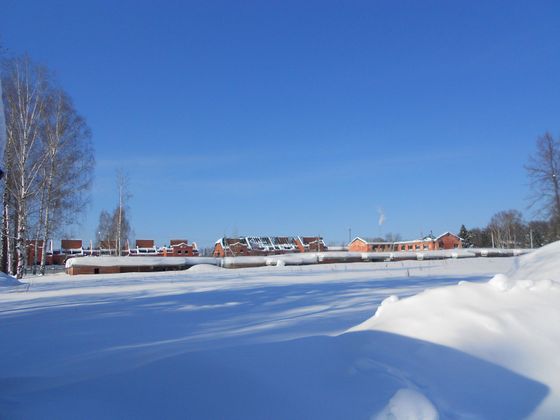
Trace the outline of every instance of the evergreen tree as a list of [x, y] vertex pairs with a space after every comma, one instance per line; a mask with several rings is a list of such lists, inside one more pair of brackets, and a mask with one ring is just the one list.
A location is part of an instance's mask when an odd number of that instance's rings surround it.
[[465, 226], [466, 225], [462, 224], [458, 236], [463, 240], [462, 243], [464, 248], [471, 248], [473, 247], [472, 236], [470, 232]]

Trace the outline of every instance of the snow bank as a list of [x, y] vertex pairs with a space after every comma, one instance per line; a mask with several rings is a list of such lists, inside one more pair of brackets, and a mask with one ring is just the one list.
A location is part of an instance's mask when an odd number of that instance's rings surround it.
[[439, 416], [438, 412], [431, 402], [422, 394], [417, 391], [409, 389], [400, 389], [391, 399], [388, 404], [384, 409], [376, 418], [376, 420], [412, 419], [433, 420], [438, 420]]
[[560, 281], [560, 241], [545, 246], [534, 252], [523, 256], [518, 259], [518, 263], [511, 271], [507, 273], [509, 278], [516, 280], [525, 280], [529, 279], [533, 281], [544, 280], [551, 280]]
[[15, 277], [8, 275], [2, 272], [0, 272], [0, 288], [3, 287], [11, 287], [16, 286], [23, 285], [23, 283], [19, 282]]
[[[384, 300], [373, 317], [348, 331], [383, 331], [442, 345], [455, 349], [505, 368], [546, 385], [550, 390], [549, 395], [534, 414], [536, 418], [551, 417], [560, 412], [560, 327], [560, 241], [518, 259], [515, 267], [506, 274], [499, 274], [486, 283], [480, 284], [461, 282], [457, 285], [429, 290], [412, 297], [399, 300], [392, 296]], [[406, 396], [396, 399], [399, 406], [414, 403]], [[396, 403], [393, 398], [386, 408], [388, 413]]]
[[218, 266], [209, 264], [197, 264], [188, 269], [189, 273], [197, 272], [200, 273], [205, 273], [219, 271], [225, 270], [224, 269]]

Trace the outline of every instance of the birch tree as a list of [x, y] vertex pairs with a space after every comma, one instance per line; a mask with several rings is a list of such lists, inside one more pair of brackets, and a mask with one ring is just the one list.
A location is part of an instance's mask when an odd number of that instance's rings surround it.
[[129, 239], [131, 228], [127, 215], [127, 211], [126, 207], [121, 208], [118, 205], [111, 214], [107, 210], [102, 210], [100, 214], [98, 227], [96, 233], [96, 242], [98, 247], [108, 248], [111, 249], [115, 248], [116, 255], [120, 255], [123, 247], [119, 248], [117, 239], [121, 234], [121, 243], [124, 245]]
[[[113, 244], [116, 250], [116, 255], [121, 255], [123, 247], [128, 240], [131, 232], [131, 227], [128, 218], [128, 203], [132, 195], [129, 190], [129, 179], [126, 173], [120, 168], [116, 173], [116, 182], [118, 198], [118, 203], [112, 213], [102, 209], [100, 214], [98, 227], [96, 233], [96, 241], [98, 246], [103, 245]], [[110, 245], [109, 248], [114, 248]]]
[[116, 225], [115, 228], [115, 238], [117, 246], [117, 251], [120, 256], [122, 248], [130, 233], [130, 226], [126, 215], [128, 207], [128, 201], [131, 196], [129, 189], [129, 179], [127, 174], [123, 170], [119, 169], [116, 176], [118, 195], [118, 205], [115, 211], [113, 220]]
[[[46, 69], [32, 62], [27, 56], [4, 60], [2, 68], [3, 102], [5, 106], [7, 139], [4, 155], [4, 167], [6, 171], [3, 198], [2, 220], [3, 250], [6, 256], [5, 262], [10, 272], [19, 278], [23, 277], [26, 260], [28, 239], [35, 239], [35, 256], [38, 255], [38, 243], [42, 241], [44, 247], [52, 234], [67, 223], [75, 222], [78, 213], [83, 209], [88, 198], [88, 191], [92, 181], [94, 160], [90, 132], [84, 119], [77, 113], [69, 96], [59, 87]], [[45, 271], [46, 253], [42, 252], [41, 272]], [[16, 261], [17, 267], [12, 269]]]
[[25, 268], [28, 213], [31, 200], [35, 198], [39, 189], [39, 175], [46, 158], [41, 154], [40, 145], [41, 119], [45, 110], [45, 100], [48, 87], [48, 76], [45, 69], [32, 63], [28, 56], [9, 60], [6, 67], [6, 75], [3, 82], [6, 118], [7, 122], [7, 142], [6, 147], [9, 160], [10, 172], [6, 175], [9, 179], [5, 185], [15, 209], [15, 244], [17, 260], [16, 278], [22, 278]]
[[112, 232], [112, 217], [110, 213], [106, 210], [102, 210], [99, 217], [99, 221], [98, 226], [96, 232], [96, 247], [101, 248], [106, 248], [104, 247], [112, 248], [109, 246], [114, 236]]
[[[85, 121], [76, 111], [70, 98], [62, 89], [57, 88], [50, 92], [44, 127], [43, 148], [47, 161], [43, 168], [42, 177], [42, 196], [38, 229], [43, 244], [47, 243], [53, 233], [64, 224], [74, 222], [76, 217], [84, 208], [88, 198], [87, 193], [92, 183], [94, 162], [93, 152], [91, 144], [91, 133]], [[42, 252], [41, 273], [45, 273], [46, 253]]]

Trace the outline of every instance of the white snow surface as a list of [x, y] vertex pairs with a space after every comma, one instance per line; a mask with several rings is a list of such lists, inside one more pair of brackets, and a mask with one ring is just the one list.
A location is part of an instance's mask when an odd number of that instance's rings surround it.
[[376, 416], [376, 420], [395, 419], [412, 419], [435, 420], [439, 420], [439, 415], [436, 409], [430, 401], [422, 394], [411, 389], [404, 388], [397, 391], [383, 411]]
[[348, 331], [381, 331], [435, 343], [452, 348], [509, 370], [546, 386], [548, 395], [532, 415], [536, 418], [558, 418], [560, 409], [560, 243], [555, 243], [515, 260], [515, 266], [506, 274], [498, 274], [486, 283], [461, 282], [456, 286], [432, 289], [406, 299], [399, 300], [392, 296], [384, 300], [373, 317]]
[[0, 288], [7, 287], [21, 286], [25, 286], [26, 285], [20, 282], [14, 277], [9, 275], [2, 272], [0, 272]]
[[180, 272], [142, 273], [81, 276], [53, 275], [26, 279], [27, 285], [0, 287], [0, 419], [190, 418], [295, 419], [439, 419], [489, 419], [554, 418], [560, 410], [559, 368], [560, 338], [557, 328], [560, 314], [557, 265], [559, 243], [522, 257], [413, 261], [293, 266], [276, 262], [267, 267], [231, 269], [202, 265]]

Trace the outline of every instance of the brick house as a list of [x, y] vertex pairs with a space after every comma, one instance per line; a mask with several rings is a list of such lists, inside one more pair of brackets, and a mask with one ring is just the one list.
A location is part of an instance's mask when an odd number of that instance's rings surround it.
[[435, 238], [435, 242], [437, 243], [437, 249], [455, 249], [462, 248], [462, 238], [448, 231], [442, 234]]
[[65, 239], [61, 240], [61, 253], [65, 255], [79, 255], [83, 254], [82, 240], [70, 239]]
[[249, 246], [248, 242], [246, 238], [228, 238], [224, 237], [216, 241], [214, 248], [213, 257], [240, 256], [244, 256], [253, 255]]
[[160, 247], [159, 254], [166, 257], [179, 256], [198, 256], [199, 252], [196, 243], [189, 244], [187, 239], [172, 239], [169, 246], [161, 248]]
[[137, 239], [135, 243], [135, 248], [130, 248], [129, 246], [128, 253], [129, 256], [158, 256], [158, 251], [155, 245], [154, 240], [149, 239]]
[[299, 252], [295, 238], [291, 237], [247, 237], [246, 239], [250, 249], [251, 249], [253, 255], [274, 255], [286, 253]]
[[298, 248], [300, 252], [323, 252], [328, 250], [328, 249], [322, 237], [315, 236], [313, 237], [303, 237], [299, 236], [295, 239]]

